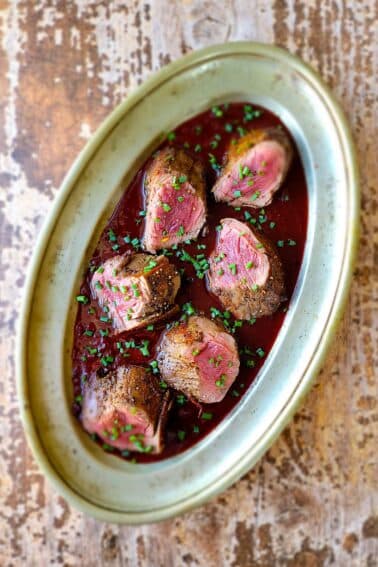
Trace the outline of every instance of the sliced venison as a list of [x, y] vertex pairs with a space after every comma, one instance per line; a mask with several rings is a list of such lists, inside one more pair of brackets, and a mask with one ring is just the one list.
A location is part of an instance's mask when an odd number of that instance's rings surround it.
[[146, 368], [139, 366], [122, 366], [102, 378], [97, 374], [92, 375], [84, 385], [81, 419], [84, 429], [91, 434], [95, 434], [107, 444], [122, 451], [126, 450], [149, 453], [161, 453], [164, 445], [164, 430], [170, 405], [170, 392], [163, 393], [155, 376], [148, 373]]
[[281, 128], [271, 128], [264, 130], [253, 130], [238, 140], [236, 144], [230, 145], [227, 162], [212, 190], [216, 200], [226, 202], [233, 206], [246, 206], [256, 208], [264, 207], [270, 204], [276, 191], [280, 188], [286, 176], [292, 160], [293, 152], [291, 143], [286, 133]]
[[197, 237], [206, 219], [206, 202], [204, 169], [201, 163], [190, 156], [185, 150], [168, 147], [157, 153], [147, 171], [145, 180], [146, 210], [145, 228], [143, 239], [143, 245], [146, 250], [153, 253], [164, 248], [169, 248], [174, 245]]
[[247, 320], [271, 314], [275, 312], [285, 297], [284, 280], [284, 274], [281, 262], [273, 246], [268, 240], [245, 224], [232, 218], [226, 218], [221, 221], [221, 229], [218, 234], [215, 249], [209, 259], [210, 267], [207, 276], [208, 287], [223, 305], [225, 309], [230, 311], [236, 318]]
[[239, 371], [239, 359], [237, 346], [234, 338], [223, 330], [214, 322], [203, 316], [192, 316], [185, 321], [165, 332], [162, 337], [157, 358], [160, 372], [163, 379], [172, 387], [183, 392], [190, 398], [205, 403], [211, 403], [220, 402], [224, 397], [237, 376]]
[[176, 269], [165, 256], [153, 256], [142, 253], [133, 255], [118, 255], [109, 259], [101, 265], [93, 275], [91, 283], [91, 290], [101, 307], [106, 307], [116, 332], [121, 332], [135, 329], [171, 316], [179, 309], [175, 304], [175, 298], [180, 286], [180, 275]]

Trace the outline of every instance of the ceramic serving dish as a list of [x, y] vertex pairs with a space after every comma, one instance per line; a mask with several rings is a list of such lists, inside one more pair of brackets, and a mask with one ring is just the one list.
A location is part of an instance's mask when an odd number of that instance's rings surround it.
[[[102, 520], [129, 523], [156, 521], [188, 510], [229, 486], [251, 467], [269, 447], [293, 415], [317, 372], [333, 334], [348, 291], [357, 239], [359, 197], [356, 164], [350, 133], [340, 108], [318, 76], [300, 60], [275, 47], [253, 43], [229, 43], [193, 53], [168, 66], [152, 77], [113, 112], [89, 142], [67, 175], [38, 242], [28, 276], [18, 340], [18, 388], [21, 412], [28, 441], [42, 470], [57, 489], [72, 505]], [[288, 314], [268, 358], [253, 385], [237, 406], [211, 434], [188, 451], [158, 463], [138, 465], [125, 462], [103, 451], [81, 429], [71, 413], [72, 392], [70, 355], [76, 306], [74, 298], [85, 264], [112, 209], [136, 171], [166, 133], [188, 118], [215, 104], [240, 100], [262, 105], [278, 115], [292, 133], [304, 164], [309, 194], [309, 219], [307, 241], [302, 267]]]

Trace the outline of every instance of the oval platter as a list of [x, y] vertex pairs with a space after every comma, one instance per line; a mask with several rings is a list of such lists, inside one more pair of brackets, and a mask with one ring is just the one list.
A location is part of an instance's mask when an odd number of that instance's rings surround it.
[[[359, 204], [358, 177], [354, 151], [349, 129], [339, 106], [318, 76], [300, 60], [276, 47], [253, 43], [240, 42], [216, 46], [192, 53], [166, 67], [148, 80], [113, 111], [85, 147], [66, 177], [39, 239], [29, 271], [19, 328], [17, 355], [17, 379], [21, 413], [27, 438], [40, 467], [59, 492], [75, 507], [101, 520], [133, 524], [157, 521], [180, 513], [200, 504], [226, 488], [249, 470], [271, 445], [295, 412], [319, 369], [334, 332], [347, 296], [357, 243]], [[273, 111], [291, 132], [303, 161], [309, 196], [309, 217], [307, 239], [301, 270], [287, 316], [270, 354], [250, 389], [226, 418], [201, 442], [180, 455], [152, 464], [131, 464], [106, 453], [83, 432], [71, 412], [72, 394], [71, 365], [72, 331], [76, 313], [75, 296], [86, 263], [109, 216], [123, 191], [145, 159], [159, 144], [165, 134], [192, 116], [214, 105], [234, 101], [249, 101]]]

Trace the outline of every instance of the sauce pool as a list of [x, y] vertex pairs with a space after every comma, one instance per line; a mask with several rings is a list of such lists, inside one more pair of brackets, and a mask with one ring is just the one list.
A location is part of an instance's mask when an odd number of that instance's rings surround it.
[[[125, 455], [96, 439], [108, 451], [132, 462], [155, 462], [175, 455], [189, 448], [213, 430], [235, 406], [251, 385], [270, 351], [282, 324], [296, 283], [302, 260], [307, 231], [308, 200], [304, 170], [293, 140], [294, 159], [282, 187], [275, 195], [272, 204], [264, 209], [255, 209], [243, 207], [238, 210], [223, 203], [215, 203], [210, 190], [216, 179], [218, 165], [222, 163], [230, 143], [249, 130], [278, 126], [285, 128], [276, 116], [265, 109], [245, 103], [232, 103], [215, 107], [188, 120], [168, 135], [161, 148], [167, 144], [185, 148], [204, 164], [206, 170], [208, 211], [205, 236], [200, 235], [196, 241], [178, 246], [193, 256], [204, 254], [207, 258], [213, 249], [217, 233], [216, 228], [222, 218], [232, 217], [247, 223], [258, 229], [275, 244], [284, 267], [287, 299], [273, 316], [260, 318], [253, 323], [243, 322], [242, 327], [236, 327], [233, 317], [229, 322], [241, 354], [240, 373], [222, 402], [215, 404], [202, 404], [203, 412], [182, 394], [172, 390], [174, 402], [168, 419], [165, 436], [165, 450], [159, 455], [133, 452]], [[144, 228], [144, 204], [143, 181], [150, 158], [137, 173], [120, 200], [106, 226], [91, 259], [80, 288], [80, 294], [91, 299], [87, 304], [79, 304], [74, 330], [74, 342], [72, 358], [74, 400], [73, 409], [75, 416], [80, 416], [83, 383], [90, 374], [99, 370], [104, 373], [124, 364], [141, 364], [147, 366], [152, 362], [151, 370], [155, 372], [154, 366], [155, 350], [165, 324], [155, 324], [153, 330], [142, 329], [114, 335], [105, 313], [91, 296], [89, 284], [94, 270], [110, 256], [139, 250]], [[181, 306], [189, 302], [193, 307], [211, 318], [211, 308], [223, 309], [217, 298], [208, 292], [205, 278], [199, 280], [191, 263], [181, 261], [176, 255], [177, 250], [170, 250], [169, 261], [175, 264], [179, 270], [184, 270], [181, 287], [175, 302]], [[119, 342], [131, 344], [126, 353], [119, 350]], [[141, 350], [131, 345], [142, 345], [144, 340], [147, 348]]]

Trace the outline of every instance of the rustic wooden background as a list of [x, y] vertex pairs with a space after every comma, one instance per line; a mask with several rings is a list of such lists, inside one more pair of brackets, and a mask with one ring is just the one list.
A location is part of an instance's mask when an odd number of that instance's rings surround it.
[[[0, 263], [1, 301], [0, 462], [0, 566], [46, 566], [60, 564], [71, 566], [246, 566], [377, 566], [378, 554], [377, 369], [377, 228], [378, 146], [377, 142], [378, 10], [375, 0], [277, 0], [273, 2], [261, 0], [152, 0], [148, 1], [40, 0], [0, 0]], [[156, 526], [122, 527], [95, 522], [72, 509], [44, 481], [25, 443], [17, 408], [14, 361], [15, 330], [27, 265], [38, 234], [65, 172], [82, 146], [110, 110], [153, 71], [186, 52], [212, 43], [236, 40], [255, 40], [278, 44], [301, 56], [318, 70], [339, 97], [352, 125], [362, 171], [362, 239], [350, 301], [331, 354], [306, 404], [258, 466], [224, 494], [198, 510]]]

